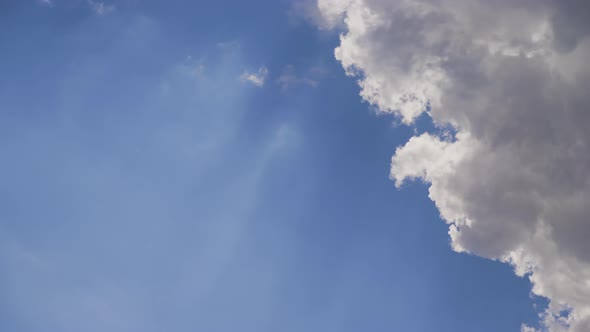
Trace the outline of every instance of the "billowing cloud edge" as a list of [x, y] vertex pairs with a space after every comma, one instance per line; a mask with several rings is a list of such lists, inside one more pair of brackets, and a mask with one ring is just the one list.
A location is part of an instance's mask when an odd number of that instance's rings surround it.
[[[362, 97], [381, 113], [394, 114], [403, 124], [412, 125], [418, 117], [426, 113], [437, 127], [452, 127], [452, 135], [422, 134], [412, 137], [405, 145], [398, 147], [391, 161], [391, 177], [399, 188], [410, 179], [429, 183], [429, 196], [448, 225], [452, 248], [456, 251], [470, 253], [512, 264], [517, 275], [529, 278], [533, 286], [532, 293], [550, 299], [548, 309], [541, 314], [541, 331], [590, 331], [590, 204], [590, 97], [587, 92], [590, 87], [590, 67], [584, 63], [590, 56], [590, 3], [582, 0], [519, 0], [515, 1], [421, 0], [318, 0], [317, 6], [324, 19], [324, 26], [344, 27], [335, 55], [348, 75], [358, 78]], [[538, 331], [523, 324], [522, 332]]]

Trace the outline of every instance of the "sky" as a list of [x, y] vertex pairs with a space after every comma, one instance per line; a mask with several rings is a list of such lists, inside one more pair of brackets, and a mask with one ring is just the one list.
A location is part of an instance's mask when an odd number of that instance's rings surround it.
[[[229, 331], [414, 332], [583, 331], [588, 321], [588, 229], [584, 204], [590, 196], [586, 96], [589, 75], [581, 67], [590, 47], [583, 2], [572, 0], [570, 7], [546, 0], [535, 3], [523, 0], [517, 10], [508, 2], [467, 6], [463, 0], [445, 0], [439, 8], [429, 1], [341, 0], [298, 1], [276, 0], [240, 1], [70, 0], [7, 0], [0, 2], [0, 318], [1, 332], [137, 331]], [[553, 29], [547, 38], [538, 28], [567, 21], [564, 30]], [[505, 14], [477, 20], [492, 9]]]

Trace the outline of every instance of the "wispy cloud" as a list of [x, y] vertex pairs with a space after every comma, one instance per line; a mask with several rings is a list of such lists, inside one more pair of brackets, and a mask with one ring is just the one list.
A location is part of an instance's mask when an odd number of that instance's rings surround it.
[[[108, 5], [103, 2], [91, 0], [87, 0], [88, 3], [91, 8], [95, 13], [99, 15], [103, 15], [107, 14], [111, 12], [115, 9], [115, 5]], [[51, 1], [49, 0], [42, 0], [45, 1]]]
[[198, 77], [202, 76], [205, 70], [204, 58], [202, 57], [198, 58], [194, 58], [194, 57], [190, 55], [186, 57], [184, 62], [178, 65], [178, 70], [182, 73], [190, 77]]
[[303, 71], [303, 73], [299, 73], [293, 65], [287, 65], [283, 70], [277, 81], [281, 88], [281, 91], [285, 92], [289, 89], [295, 86], [300, 85], [304, 85], [312, 87], [317, 87], [321, 78], [326, 75], [326, 70], [322, 67], [318, 66], [312, 67], [308, 69]]
[[250, 72], [246, 71], [240, 76], [240, 80], [244, 82], [249, 82], [259, 87], [263, 87], [269, 72], [267, 68], [263, 66], [259, 68], [257, 72]]
[[53, 1], [51, 0], [38, 0], [38, 3], [44, 6], [49, 7], [53, 7], [54, 5]]

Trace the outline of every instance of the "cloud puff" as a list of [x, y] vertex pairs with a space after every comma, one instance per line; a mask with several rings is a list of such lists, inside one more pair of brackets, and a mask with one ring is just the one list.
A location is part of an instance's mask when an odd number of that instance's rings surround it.
[[258, 69], [258, 71], [253, 73], [251, 72], [246, 71], [240, 76], [240, 80], [244, 82], [249, 82], [259, 87], [263, 86], [268, 75], [268, 69], [263, 66]]
[[[590, 67], [585, 63], [590, 57], [590, 2], [583, 0], [494, 0], [318, 0], [318, 7], [327, 21], [335, 25], [343, 20], [345, 31], [334, 53], [349, 75], [360, 77], [361, 96], [383, 113], [393, 114], [408, 126], [426, 112], [438, 127], [450, 126], [456, 134], [446, 137], [427, 133], [413, 137], [403, 146], [397, 148], [391, 162], [391, 177], [399, 187], [409, 179], [420, 179], [430, 184], [429, 195], [448, 224], [453, 249], [513, 264], [516, 274], [530, 278], [534, 293], [551, 299], [549, 308], [541, 317], [548, 331], [590, 331], [590, 159]], [[534, 331], [524, 325], [522, 331]]]

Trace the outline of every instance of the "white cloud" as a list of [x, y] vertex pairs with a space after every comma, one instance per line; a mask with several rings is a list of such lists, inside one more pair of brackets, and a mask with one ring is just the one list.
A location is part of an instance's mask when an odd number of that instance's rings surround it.
[[334, 22], [327, 20], [318, 6], [317, 0], [298, 0], [291, 2], [287, 14], [291, 24], [295, 25], [302, 22], [306, 22], [316, 26], [323, 30], [329, 30], [335, 27], [339, 22]]
[[395, 114], [404, 124], [412, 124], [418, 116], [426, 112], [437, 126], [452, 126], [457, 134], [451, 138], [425, 134], [413, 137], [392, 156], [391, 176], [399, 187], [408, 179], [420, 179], [430, 184], [429, 195], [448, 224], [453, 249], [513, 264], [516, 274], [530, 278], [534, 293], [551, 299], [550, 306], [540, 319], [549, 331], [590, 332], [590, 155], [590, 67], [585, 63], [590, 57], [590, 3], [584, 0], [497, 0], [318, 0], [318, 7], [328, 22], [338, 22], [343, 16], [346, 29], [334, 54], [349, 75], [360, 77], [361, 96], [384, 113]]
[[107, 14], [111, 12], [115, 9], [114, 5], [108, 5], [102, 2], [98, 1], [91, 0], [87, 0], [88, 3], [91, 8], [95, 13], [99, 15], [103, 15]]
[[259, 68], [257, 72], [251, 72], [245, 71], [240, 77], [240, 79], [244, 82], [249, 82], [259, 87], [263, 86], [268, 75], [268, 69], [263, 66]]

